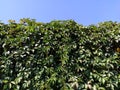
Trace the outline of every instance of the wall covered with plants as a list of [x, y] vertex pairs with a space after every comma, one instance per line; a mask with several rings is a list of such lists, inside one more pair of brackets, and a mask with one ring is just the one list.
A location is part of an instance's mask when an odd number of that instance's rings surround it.
[[90, 25], [86, 27], [77, 23], [73, 20], [59, 21], [52, 21], [48, 23], [43, 23], [37, 22], [33, 19], [24, 18], [18, 23], [12, 20], [9, 21], [9, 24], [0, 23], [0, 90], [120, 90], [120, 23], [110, 21], [97, 24], [98, 25]]

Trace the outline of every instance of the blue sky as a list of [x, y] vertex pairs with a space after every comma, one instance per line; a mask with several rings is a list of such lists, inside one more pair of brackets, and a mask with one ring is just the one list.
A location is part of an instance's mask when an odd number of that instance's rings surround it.
[[120, 22], [120, 0], [0, 0], [0, 20], [5, 23], [10, 19], [12, 19], [18, 21], [22, 18], [28, 18], [35, 19], [40, 22], [49, 22], [53, 20], [65, 20], [72, 19], [79, 23], [80, 24], [86, 25], [95, 24], [100, 23], [98, 22], [111, 21], [109, 20]]

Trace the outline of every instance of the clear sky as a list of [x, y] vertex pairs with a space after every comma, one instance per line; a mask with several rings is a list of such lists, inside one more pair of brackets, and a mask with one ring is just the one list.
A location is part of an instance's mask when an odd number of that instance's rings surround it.
[[109, 20], [120, 22], [120, 0], [0, 0], [0, 20], [5, 23], [10, 19], [12, 19], [18, 21], [22, 18], [28, 18], [35, 19], [40, 22], [49, 22], [53, 20], [65, 20], [72, 19], [79, 23], [80, 24], [86, 25], [95, 24], [100, 23], [98, 22], [111, 21]]

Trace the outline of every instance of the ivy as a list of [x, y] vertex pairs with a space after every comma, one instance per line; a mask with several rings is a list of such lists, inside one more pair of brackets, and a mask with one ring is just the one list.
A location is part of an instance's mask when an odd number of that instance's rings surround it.
[[36, 22], [34, 19], [22, 18], [18, 24], [13, 20], [9, 20], [9, 24], [0, 23], [0, 90], [58, 90], [120, 90], [120, 23], [109, 21], [100, 23], [96, 25], [90, 25], [86, 27], [77, 23], [73, 20], [59, 21], [61, 20], [56, 21], [52, 21], [49, 23], [44, 23]]

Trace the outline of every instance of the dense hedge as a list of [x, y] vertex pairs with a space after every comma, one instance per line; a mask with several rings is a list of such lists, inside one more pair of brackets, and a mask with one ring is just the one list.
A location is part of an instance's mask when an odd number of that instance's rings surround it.
[[19, 23], [16, 23], [10, 19], [9, 24], [0, 23], [0, 90], [120, 90], [120, 60], [119, 56], [120, 48], [120, 24], [116, 22], [112, 22], [112, 21], [100, 23], [96, 25], [91, 25], [86, 27], [82, 25], [77, 24], [74, 20], [60, 21], [52, 21], [49, 23], [43, 23], [37, 22], [32, 19], [21, 19]]

